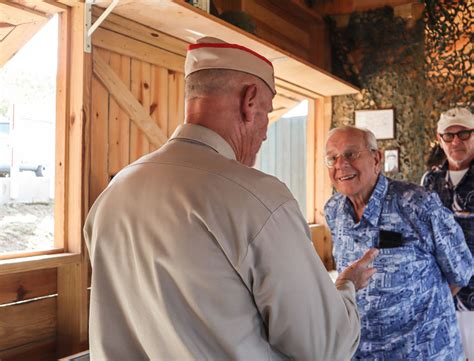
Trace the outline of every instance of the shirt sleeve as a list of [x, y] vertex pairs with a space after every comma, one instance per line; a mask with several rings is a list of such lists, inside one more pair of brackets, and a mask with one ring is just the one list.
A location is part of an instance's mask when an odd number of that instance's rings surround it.
[[429, 215], [431, 226], [433, 232], [434, 248], [434, 255], [441, 270], [447, 279], [449, 284], [463, 287], [468, 284], [473, 272], [473, 261], [471, 253], [465, 241], [464, 235], [460, 226], [455, 220], [451, 211], [444, 207], [436, 193], [431, 193], [428, 199], [426, 211]]
[[347, 282], [337, 291], [325, 268], [316, 253], [310, 239], [308, 228], [296, 202], [292, 200], [284, 204], [271, 215], [261, 231], [251, 244], [240, 268], [248, 273], [243, 277], [248, 279], [257, 306], [266, 326], [268, 339], [272, 346], [292, 359], [303, 360], [329, 360], [336, 361], [349, 359], [356, 350], [360, 335], [360, 323], [355, 300], [355, 290], [352, 282]]

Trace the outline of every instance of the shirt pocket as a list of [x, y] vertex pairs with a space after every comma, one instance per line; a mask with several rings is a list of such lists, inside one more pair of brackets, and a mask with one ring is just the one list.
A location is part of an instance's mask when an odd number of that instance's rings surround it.
[[399, 247], [380, 249], [379, 254], [374, 261], [373, 265], [377, 270], [375, 282], [376, 289], [383, 291], [385, 290], [394, 292], [407, 287], [407, 283], [414, 277], [416, 261], [415, 249], [413, 245], [404, 245]]

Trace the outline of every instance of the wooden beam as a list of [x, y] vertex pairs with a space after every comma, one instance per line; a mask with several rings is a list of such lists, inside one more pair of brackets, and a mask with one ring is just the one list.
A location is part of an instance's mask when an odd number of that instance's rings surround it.
[[18, 347], [11, 348], [0, 352], [0, 359], [7, 361], [50, 361], [56, 359], [56, 336], [29, 343]]
[[19, 25], [34, 22], [40, 22], [44, 20], [50, 18], [44, 13], [15, 3], [7, 2], [9, 3], [0, 2], [0, 22], [9, 24], [14, 25]]
[[4, 307], [0, 307], [0, 350], [4, 350], [15, 347], [21, 346], [29, 343], [54, 337], [56, 333], [56, 296], [43, 299]]
[[12, 25], [5, 23], [0, 23], [0, 42], [16, 27]]
[[167, 138], [150, 116], [148, 111], [145, 110], [133, 95], [128, 88], [108, 65], [96, 54], [93, 55], [93, 72], [104, 85], [122, 108], [129, 116], [132, 121], [136, 124], [138, 128], [142, 130], [150, 142], [156, 146], [160, 146], [166, 142]]
[[87, 289], [85, 285], [87, 278], [84, 279], [83, 265], [80, 263], [61, 266], [58, 270], [58, 327], [57, 331], [58, 343], [58, 357], [62, 357], [71, 354], [83, 351], [82, 345], [87, 338], [88, 332], [88, 318], [86, 317], [88, 312], [87, 303]]
[[308, 99], [308, 113], [306, 121], [307, 126], [306, 127], [306, 219], [309, 224], [315, 223], [315, 181], [316, 176], [315, 167], [316, 145], [316, 119], [315, 114], [316, 100], [312, 99]]
[[[114, 10], [115, 14], [121, 15], [135, 21], [156, 29], [187, 42], [193, 43], [202, 36], [214, 36], [231, 43], [237, 43], [250, 48], [271, 60], [274, 66], [276, 77], [290, 82], [310, 91], [327, 96], [357, 93], [358, 89], [350, 84], [315, 66], [307, 61], [301, 59], [249, 33], [218, 18], [204, 12], [181, 0], [161, 1], [149, 1], [143, 0], [127, 1], [123, 0]], [[102, 0], [96, 5], [104, 7], [109, 4], [111, 0]], [[154, 14], [160, 13], [159, 18]], [[105, 42], [100, 46], [105, 47]]]
[[332, 185], [329, 177], [327, 168], [324, 163], [325, 143], [331, 125], [332, 113], [332, 100], [330, 96], [323, 99], [317, 99], [315, 106], [316, 142], [315, 159], [315, 222], [325, 226], [323, 251], [320, 255], [325, 265], [328, 270], [334, 269], [332, 257], [332, 245], [330, 232], [326, 224], [324, 213], [324, 205], [330, 197], [332, 193]]
[[80, 256], [76, 254], [64, 253], [63, 254], [53, 255], [47, 255], [37, 256], [25, 258], [20, 258], [8, 260], [0, 260], [0, 275], [12, 273], [19, 272], [34, 270], [38, 270], [57, 267], [61, 265], [78, 262], [80, 260]]
[[[136, 22], [115, 14], [109, 14], [100, 27], [140, 41], [179, 55], [185, 57], [186, 55], [188, 43], [180, 39], [173, 37], [148, 26]], [[94, 19], [99, 17], [103, 13], [103, 9], [93, 5], [92, 10], [92, 14]]]
[[184, 67], [185, 57], [170, 52], [140, 41], [133, 41], [128, 37], [105, 29], [99, 28], [94, 33], [92, 37], [92, 45], [102, 48], [146, 62], [178, 72], [184, 73]]
[[0, 43], [0, 68], [4, 66], [36, 33], [47, 23], [48, 19], [46, 18], [39, 21], [27, 23], [20, 25], [16, 26]]
[[0, 294], [0, 304], [3, 305], [8, 303], [12, 303], [50, 295], [57, 293], [57, 272], [56, 268], [33, 271], [22, 272], [4, 275], [0, 275], [0, 288], [2, 291]]
[[87, 72], [85, 68], [87, 64], [87, 57], [84, 52], [84, 3], [77, 1], [67, 12], [63, 13], [67, 18], [67, 35], [64, 50], [66, 68], [64, 81], [66, 102], [63, 115], [65, 122], [65, 160], [66, 164], [64, 184], [65, 194], [65, 212], [64, 233], [65, 249], [77, 253], [77, 262], [63, 265], [58, 268], [58, 287], [57, 330], [58, 341], [57, 356], [62, 356], [80, 351], [88, 337], [87, 282], [87, 254], [82, 234], [82, 228], [84, 223], [87, 200], [84, 196], [84, 190], [88, 188], [85, 182], [84, 168], [86, 164], [85, 155], [86, 140], [84, 139], [89, 116], [86, 112], [84, 97], [84, 88], [87, 88]]

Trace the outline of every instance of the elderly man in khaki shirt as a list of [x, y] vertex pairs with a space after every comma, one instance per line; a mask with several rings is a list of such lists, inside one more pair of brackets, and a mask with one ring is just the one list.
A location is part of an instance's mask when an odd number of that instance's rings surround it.
[[186, 63], [186, 124], [178, 128], [168, 142], [160, 149], [140, 159], [120, 172], [94, 204], [87, 219], [84, 231], [93, 266], [90, 320], [90, 347], [92, 360], [319, 360], [347, 360], [357, 348], [360, 332], [359, 318], [355, 302], [355, 290], [366, 286], [375, 269], [367, 267], [377, 254], [376, 250], [369, 250], [364, 257], [342, 272], [334, 286], [312, 246], [308, 227], [295, 200], [285, 185], [273, 177], [251, 168], [266, 133], [275, 90], [272, 65], [268, 60], [248, 48], [206, 37], [189, 48]]

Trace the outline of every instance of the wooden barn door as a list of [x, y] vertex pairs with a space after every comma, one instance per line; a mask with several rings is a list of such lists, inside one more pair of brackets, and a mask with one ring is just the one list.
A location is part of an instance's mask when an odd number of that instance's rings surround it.
[[160, 147], [184, 120], [184, 64], [186, 49], [186, 43], [152, 29], [111, 14], [93, 36], [91, 100], [90, 151], [90, 185], [89, 204], [91, 205], [113, 177], [119, 170], [146, 154]]

